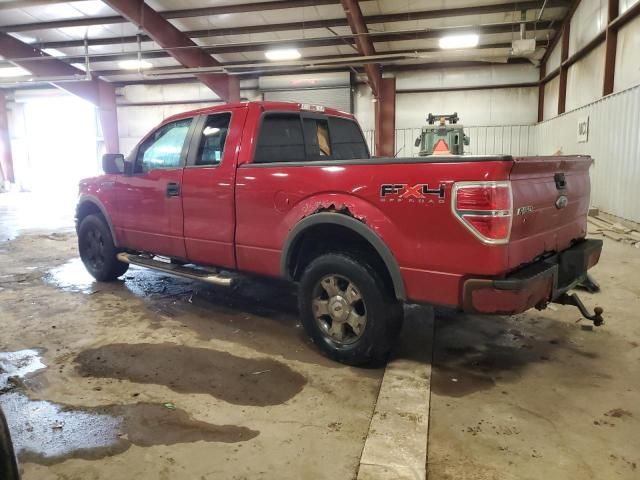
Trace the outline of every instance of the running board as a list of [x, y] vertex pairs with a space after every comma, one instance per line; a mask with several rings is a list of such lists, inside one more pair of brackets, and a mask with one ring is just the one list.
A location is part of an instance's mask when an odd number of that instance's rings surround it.
[[121, 262], [148, 268], [165, 273], [189, 279], [202, 281], [213, 285], [229, 287], [233, 285], [233, 278], [231, 277], [203, 270], [197, 268], [174, 264], [159, 261], [149, 257], [122, 252], [117, 254], [117, 259]]

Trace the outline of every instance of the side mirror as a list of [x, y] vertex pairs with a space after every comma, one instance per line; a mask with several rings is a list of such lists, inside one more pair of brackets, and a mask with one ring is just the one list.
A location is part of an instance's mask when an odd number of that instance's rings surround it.
[[124, 155], [119, 153], [115, 154], [111, 153], [105, 153], [102, 158], [102, 167], [104, 172], [108, 174], [120, 174], [124, 173], [125, 168], [125, 164]]
[[420, 146], [422, 141], [422, 137], [417, 137], [414, 144], [416, 148]]

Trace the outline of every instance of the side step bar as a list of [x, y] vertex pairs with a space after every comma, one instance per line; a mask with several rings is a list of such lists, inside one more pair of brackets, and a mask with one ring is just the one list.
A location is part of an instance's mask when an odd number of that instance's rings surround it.
[[149, 257], [122, 252], [117, 254], [117, 259], [121, 262], [148, 268], [165, 273], [181, 277], [204, 282], [215, 285], [228, 287], [232, 286], [234, 280], [232, 277], [192, 267], [167, 263], [162, 261], [155, 260]]

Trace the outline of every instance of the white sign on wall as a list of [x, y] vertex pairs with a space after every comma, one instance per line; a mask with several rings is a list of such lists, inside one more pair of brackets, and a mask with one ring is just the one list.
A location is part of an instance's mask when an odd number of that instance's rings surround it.
[[578, 143], [584, 143], [588, 142], [589, 126], [589, 116], [585, 116], [578, 119], [578, 126], [577, 139]]

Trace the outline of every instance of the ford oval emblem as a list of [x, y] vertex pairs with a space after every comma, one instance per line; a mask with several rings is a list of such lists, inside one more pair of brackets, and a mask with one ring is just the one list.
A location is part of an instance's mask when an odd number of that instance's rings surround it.
[[567, 196], [563, 195], [562, 195], [557, 198], [557, 199], [555, 203], [556, 208], [560, 209], [564, 208], [568, 205], [569, 201]]

